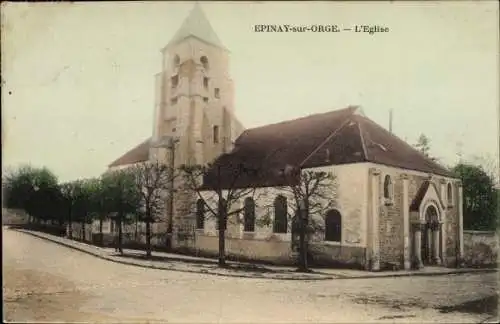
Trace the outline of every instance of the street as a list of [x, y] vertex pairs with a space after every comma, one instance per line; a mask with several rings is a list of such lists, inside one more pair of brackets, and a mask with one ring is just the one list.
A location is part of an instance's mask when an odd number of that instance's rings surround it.
[[438, 308], [456, 305], [495, 295], [497, 288], [497, 275], [492, 273], [421, 277], [411, 277], [314, 281], [288, 281], [218, 277], [201, 274], [175, 272], [142, 268], [113, 263], [22, 233], [3, 228], [3, 265], [4, 321], [17, 321], [158, 322], [183, 323], [231, 323], [368, 322], [450, 322], [477, 323], [492, 316], [486, 313], [457, 311], [441, 312]]

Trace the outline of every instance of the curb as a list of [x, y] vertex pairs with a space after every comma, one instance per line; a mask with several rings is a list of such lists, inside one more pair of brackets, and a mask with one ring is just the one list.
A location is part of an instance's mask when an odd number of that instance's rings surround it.
[[[327, 280], [366, 279], [388, 278], [403, 277], [427, 277], [432, 276], [455, 275], [474, 273], [493, 273], [498, 271], [498, 269], [459, 269], [440, 272], [403, 273], [383, 274], [380, 275], [370, 274], [358, 276], [351, 276], [339, 274], [334, 276], [330, 275], [322, 274], [323, 278], [296, 278], [290, 277], [286, 278], [278, 278], [255, 276], [236, 274], [226, 274], [192, 270], [169, 268], [165, 268], [153, 265], [147, 265], [139, 264], [123, 260], [116, 259], [110, 256], [106, 256], [102, 255], [97, 252], [93, 252], [68, 243], [57, 241], [45, 236], [39, 235], [30, 231], [10, 228], [12, 230], [30, 235], [44, 240], [94, 256], [100, 259], [116, 263], [144, 268], [168, 271], [175, 271], [179, 272], [203, 274], [224, 277], [229, 277], [255, 279], [279, 280], [288, 281], [316, 281]], [[190, 263], [180, 259], [173, 258], [171, 261]], [[192, 262], [192, 263], [201, 264], [204, 262]]]
[[337, 279], [333, 276], [327, 276], [320, 278], [295, 278], [291, 277], [287, 278], [278, 278], [255, 276], [232, 274], [226, 274], [201, 271], [170, 268], [165, 268], [153, 265], [144, 265], [122, 260], [118, 260], [111, 257], [102, 255], [98, 253], [95, 253], [79, 247], [52, 239], [48, 237], [42, 236], [32, 232], [28, 231], [20, 230], [16, 229], [12, 229], [12, 230], [30, 235], [34, 237], [48, 241], [69, 248], [82, 252], [86, 254], [94, 256], [100, 259], [116, 263], [150, 269], [181, 272], [188, 273], [192, 273], [224, 277], [246, 278], [251, 279], [277, 280], [290, 281], [316, 281]]
[[490, 268], [486, 269], [462, 269], [452, 270], [440, 272], [432, 272], [410, 273], [400, 273], [377, 275], [373, 275], [351, 276], [345, 276], [338, 279], [370, 279], [383, 278], [406, 277], [428, 277], [433, 276], [456, 275], [470, 274], [481, 273], [493, 273], [498, 271], [498, 269], [493, 269]]

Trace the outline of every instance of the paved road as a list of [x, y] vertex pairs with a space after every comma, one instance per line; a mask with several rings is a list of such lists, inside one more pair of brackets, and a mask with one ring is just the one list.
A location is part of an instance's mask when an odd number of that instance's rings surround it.
[[129, 322], [222, 323], [335, 322], [458, 322], [475, 323], [487, 318], [489, 314], [443, 313], [433, 309], [438, 306], [448, 306], [493, 295], [496, 291], [496, 274], [488, 274], [409, 278], [357, 279], [305, 282], [215, 277], [206, 275], [146, 269], [109, 262], [22, 233], [3, 229], [4, 303], [4, 318], [8, 321], [56, 321]]

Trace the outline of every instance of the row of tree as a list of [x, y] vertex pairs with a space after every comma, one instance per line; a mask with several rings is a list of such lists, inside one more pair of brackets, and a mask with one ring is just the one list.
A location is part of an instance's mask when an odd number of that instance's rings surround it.
[[99, 231], [101, 239], [104, 219], [112, 219], [118, 227], [117, 246], [122, 253], [122, 224], [126, 223], [131, 221], [131, 214], [137, 220], [146, 223], [146, 255], [151, 256], [151, 225], [161, 214], [165, 207], [165, 195], [169, 192], [165, 190], [174, 176], [173, 172], [166, 166], [158, 163], [143, 163], [128, 169], [109, 172], [97, 178], [83, 179], [59, 184], [57, 177], [46, 168], [37, 168], [25, 166], [4, 175], [2, 180], [4, 205], [8, 208], [25, 210], [33, 222], [55, 222], [62, 226], [68, 225], [68, 238], [73, 238], [72, 223], [80, 223], [82, 227], [82, 232], [85, 233], [85, 226], [99, 219]]

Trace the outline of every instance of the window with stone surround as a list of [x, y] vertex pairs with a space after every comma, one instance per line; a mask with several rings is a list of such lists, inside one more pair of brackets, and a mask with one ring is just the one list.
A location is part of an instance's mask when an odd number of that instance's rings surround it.
[[203, 77], [203, 87], [206, 89], [208, 89], [209, 83], [209, 78], [207, 77]]
[[213, 127], [213, 143], [219, 143], [219, 126], [215, 125]]
[[202, 64], [204, 69], [208, 69], [209, 68], [209, 64], [208, 59], [206, 56], [202, 56], [200, 59], [200, 61]]
[[208, 97], [203, 97], [203, 101], [206, 103], [208, 103], [209, 99]]
[[274, 213], [273, 232], [276, 233], [287, 233], [288, 222], [287, 221], [287, 198], [281, 195], [279, 195], [275, 198], [274, 205]]
[[179, 76], [177, 75], [173, 76], [171, 78], [171, 86], [172, 88], [176, 88], [178, 86], [179, 80]]
[[388, 175], [386, 175], [384, 179], [384, 198], [385, 204], [392, 204], [393, 200], [393, 184], [390, 176]]
[[204, 199], [198, 199], [196, 203], [196, 228], [199, 229], [204, 229], [205, 213], [205, 204], [203, 200]]
[[255, 228], [255, 203], [252, 197], [247, 197], [244, 202], [244, 231], [247, 232], [254, 232]]
[[447, 186], [447, 203], [448, 207], [452, 207], [453, 205], [453, 192], [451, 183], [448, 183]]
[[220, 98], [220, 90], [219, 88], [215, 88], [214, 91], [214, 97], [216, 98]]
[[341, 215], [339, 211], [335, 209], [328, 211], [325, 218], [325, 241], [336, 242], [341, 242], [342, 236], [342, 219]]

